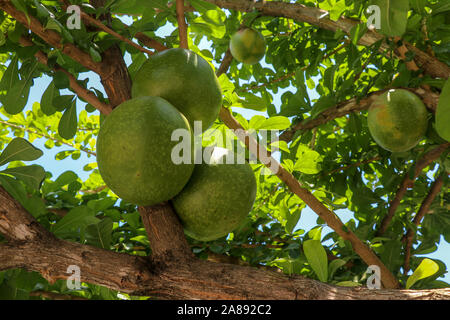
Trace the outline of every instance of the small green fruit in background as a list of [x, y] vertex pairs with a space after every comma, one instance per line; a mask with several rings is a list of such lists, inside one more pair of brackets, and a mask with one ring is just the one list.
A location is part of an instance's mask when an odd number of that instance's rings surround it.
[[201, 121], [203, 131], [209, 128], [217, 118], [222, 104], [222, 95], [220, 86], [217, 78], [213, 70], [207, 61], [197, 54], [189, 50], [178, 48], [173, 48], [153, 55], [142, 65], [133, 78], [132, 97], [145, 96], [158, 96], [167, 100], [181, 112], [188, 120], [193, 130], [193, 121]]
[[378, 145], [387, 150], [393, 152], [405, 152], [415, 147], [423, 138], [427, 130], [428, 124], [428, 113], [426, 107], [418, 96], [408, 90], [400, 89], [392, 89], [377, 97], [369, 108], [367, 121], [370, 133]]
[[[227, 235], [239, 226], [250, 212], [256, 197], [256, 180], [252, 168], [248, 163], [242, 164], [228, 164], [222, 159], [230, 151], [221, 148], [215, 148], [209, 163], [197, 164], [191, 178], [185, 187], [172, 201], [174, 208], [180, 219], [187, 235], [201, 241], [210, 241]], [[215, 151], [226, 150], [222, 155]], [[219, 162], [223, 160], [223, 165]]]
[[173, 106], [165, 100], [159, 97], [139, 97], [126, 101], [118, 106], [106, 117], [101, 126], [97, 140], [97, 160], [99, 171], [104, 181], [109, 188], [122, 199], [134, 204], [144, 206], [157, 204], [170, 199], [180, 192], [189, 180], [194, 168], [194, 164], [175, 164], [171, 158], [172, 148], [180, 142], [171, 141], [172, 132], [177, 129], [190, 130], [188, 122], [184, 116]]
[[265, 54], [266, 46], [265, 40], [261, 33], [253, 29], [249, 28], [245, 28], [240, 30], [231, 37], [230, 44], [230, 50], [233, 57], [240, 62], [251, 65], [259, 62], [263, 58]]

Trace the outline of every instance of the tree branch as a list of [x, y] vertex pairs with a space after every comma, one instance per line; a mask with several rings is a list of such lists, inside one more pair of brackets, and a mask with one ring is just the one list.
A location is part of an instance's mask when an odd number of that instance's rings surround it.
[[188, 43], [187, 26], [184, 14], [184, 0], [176, 0], [176, 13], [177, 17], [179, 34], [180, 42], [180, 47], [186, 49], [188, 49]]
[[412, 188], [414, 184], [414, 180], [419, 176], [424, 168], [428, 166], [440, 156], [450, 145], [450, 143], [445, 143], [433, 149], [427, 153], [420, 159], [416, 165], [413, 179], [411, 179], [408, 173], [406, 173], [398, 189], [394, 198], [390, 203], [388, 212], [383, 219], [377, 232], [377, 236], [380, 236], [384, 234], [389, 226], [401, 201], [403, 197], [406, 193], [408, 188]]
[[[444, 180], [442, 176], [439, 176], [435, 181], [426, 197], [422, 203], [419, 210], [413, 219], [413, 223], [415, 226], [419, 226], [426, 213], [428, 212], [432, 203], [441, 190], [444, 183]], [[405, 252], [404, 271], [404, 275], [407, 275], [410, 269], [410, 260], [413, 240], [415, 235], [415, 230], [411, 228], [407, 231], [404, 239], [405, 243]]]
[[78, 148], [77, 146], [72, 144], [68, 142], [62, 141], [49, 135], [36, 131], [29, 129], [31, 128], [27, 128], [24, 126], [19, 125], [6, 121], [0, 119], [0, 123], [12, 128], [23, 130], [29, 133], [38, 135], [39, 136], [46, 138], [55, 142], [63, 144], [67, 146], [69, 146], [77, 150], [82, 151], [86, 153], [91, 155], [96, 156], [96, 153], [89, 149], [82, 147]]
[[84, 52], [74, 45], [70, 43], [63, 43], [60, 35], [54, 31], [49, 29], [45, 29], [39, 21], [34, 17], [30, 15], [27, 16], [16, 8], [10, 1], [2, 0], [0, 3], [0, 8], [13, 17], [16, 21], [20, 23], [53, 47], [60, 50], [63, 53], [71, 57], [75, 61], [86, 68], [97, 73], [102, 73], [104, 69], [102, 63], [94, 62], [88, 53]]
[[0, 244], [0, 270], [19, 268], [38, 272], [51, 283], [59, 279], [67, 279], [73, 275], [65, 271], [71, 264], [80, 267], [81, 281], [91, 283], [134, 295], [141, 295], [175, 299], [354, 299], [450, 299], [450, 289], [424, 290], [370, 290], [362, 287], [358, 288], [339, 287], [295, 275], [288, 277], [280, 273], [269, 270], [219, 262], [211, 262], [194, 259], [182, 260], [167, 258], [166, 263], [156, 259], [129, 255], [58, 239], [43, 228], [13, 199], [0, 187], [0, 218], [1, 232], [12, 236], [6, 237], [9, 242]]
[[232, 115], [229, 110], [222, 107], [220, 111], [219, 117], [229, 128], [234, 129], [236, 134], [240, 140], [242, 140], [249, 150], [258, 150], [257, 155], [258, 159], [284, 182], [292, 192], [300, 198], [340, 236], [351, 243], [355, 251], [367, 265], [376, 265], [380, 267], [381, 271], [381, 281], [386, 288], [398, 288], [399, 284], [397, 280], [371, 249], [364, 244], [357, 236], [342, 223], [335, 213], [331, 211], [325, 206], [308, 190], [303, 187], [299, 181], [286, 170], [271, 156], [267, 156], [268, 152], [263, 146], [258, 145], [257, 141], [250, 137], [249, 135]]
[[[60, 71], [67, 75], [69, 81], [70, 87], [74, 93], [82, 99], [89, 103], [102, 113], [106, 115], [110, 113], [112, 110], [111, 106], [102, 102], [97, 98], [93, 92], [85, 88], [80, 85], [75, 77], [69, 72], [63, 68], [57, 65], [52, 68], [55, 71]], [[48, 63], [48, 58], [46, 54], [41, 51], [36, 51], [35, 56], [39, 62], [45, 65], [49, 64]], [[26, 47], [34, 45], [32, 41], [26, 37], [22, 36], [19, 41], [22, 45]]]
[[[298, 123], [291, 128], [283, 132], [279, 137], [279, 139], [287, 142], [291, 141], [296, 131], [310, 130], [318, 126], [340, 117], [344, 116], [353, 112], [356, 112], [368, 109], [378, 96], [382, 94], [386, 91], [393, 88], [386, 88], [381, 90], [369, 93], [366, 97], [359, 100], [356, 98], [352, 98], [339, 103], [335, 106], [326, 110], [319, 114], [316, 118], [312, 119], [308, 118]], [[407, 90], [408, 90], [416, 94], [423, 99], [424, 102], [428, 109], [435, 110], [438, 102], [439, 96], [431, 91], [427, 91], [423, 88], [417, 88], [413, 89], [409, 88], [401, 88]]]
[[[101, 22], [82, 11], [81, 12], [81, 18], [88, 24], [94, 26], [103, 31], [130, 45], [135, 48], [142, 52], [152, 55], [155, 53], [151, 51], [144, 48], [127, 38], [121, 35], [113, 30], [107, 26], [106, 26]], [[61, 0], [59, 0], [64, 10], [66, 10], [67, 6], [65, 2]]]
[[[250, 12], [256, 10], [265, 16], [283, 17], [305, 22], [323, 29], [334, 31], [341, 30], [350, 35], [352, 29], [362, 21], [344, 17], [340, 17], [337, 21], [330, 20], [328, 11], [313, 7], [308, 7], [299, 3], [292, 3], [277, 1], [267, 1], [255, 2], [251, 0], [204, 0], [222, 8], [246, 12]], [[423, 69], [425, 73], [433, 77], [442, 78], [446, 79], [450, 77], [450, 67], [435, 58], [404, 41], [407, 48], [415, 54], [414, 61]], [[384, 39], [384, 36], [372, 30], [368, 30], [359, 40], [359, 45], [369, 46], [380, 40]], [[387, 44], [383, 42], [379, 51], [383, 51], [389, 48]]]

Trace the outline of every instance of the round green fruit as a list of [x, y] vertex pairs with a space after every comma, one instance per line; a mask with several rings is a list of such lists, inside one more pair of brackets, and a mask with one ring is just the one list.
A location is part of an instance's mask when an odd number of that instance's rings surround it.
[[222, 104], [222, 95], [220, 86], [217, 78], [209, 63], [200, 56], [192, 51], [180, 48], [173, 48], [153, 55], [142, 65], [133, 78], [132, 97], [145, 96], [158, 96], [167, 100], [181, 112], [189, 121], [191, 128], [194, 128], [194, 121], [202, 121], [202, 131], [208, 129], [217, 118]]
[[265, 40], [261, 33], [250, 28], [245, 28], [240, 30], [231, 37], [230, 44], [230, 50], [233, 57], [240, 62], [251, 65], [259, 62], [263, 58], [265, 54], [266, 46]]
[[256, 195], [256, 180], [253, 172], [249, 164], [232, 164], [220, 163], [222, 157], [214, 158], [214, 153], [209, 163], [197, 164], [191, 178], [185, 187], [172, 201], [174, 208], [180, 219], [187, 235], [201, 241], [210, 241], [227, 235], [239, 226], [244, 220], [252, 208]]
[[409, 150], [416, 146], [423, 138], [427, 130], [428, 124], [428, 113], [425, 106], [419, 97], [409, 91], [402, 89], [392, 89], [377, 97], [368, 110], [368, 125], [371, 135], [378, 145], [387, 150], [393, 152], [404, 152]]
[[119, 105], [106, 117], [101, 126], [97, 140], [97, 160], [99, 171], [106, 185], [121, 198], [131, 203], [143, 206], [152, 205], [171, 199], [186, 185], [194, 169], [194, 164], [175, 164], [171, 159], [172, 148], [179, 142], [171, 141], [172, 132], [177, 129], [190, 130], [188, 122], [180, 112], [167, 101], [159, 97], [138, 97], [127, 101]]

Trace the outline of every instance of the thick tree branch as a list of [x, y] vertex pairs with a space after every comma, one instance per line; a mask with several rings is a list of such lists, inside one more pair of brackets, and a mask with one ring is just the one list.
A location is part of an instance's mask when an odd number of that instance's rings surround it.
[[184, 14], [184, 0], [176, 0], [176, 13], [177, 17], [179, 34], [180, 42], [180, 47], [186, 49], [188, 49], [188, 34], [187, 26]]
[[[432, 203], [441, 190], [444, 183], [444, 180], [442, 176], [439, 176], [435, 181], [426, 197], [422, 203], [419, 210], [413, 219], [413, 223], [416, 227], [419, 226], [426, 213], [428, 212]], [[407, 275], [410, 269], [410, 261], [413, 241], [415, 234], [415, 230], [409, 228], [405, 236], [405, 253], [404, 270], [404, 274]]]
[[380, 267], [381, 271], [381, 281], [386, 288], [398, 288], [399, 284], [397, 280], [371, 249], [367, 246], [350, 230], [342, 223], [335, 213], [331, 211], [324, 205], [308, 190], [303, 187], [299, 181], [286, 170], [272, 157], [267, 155], [267, 150], [261, 146], [253, 139], [248, 135], [239, 123], [232, 115], [229, 110], [222, 107], [220, 111], [219, 117], [229, 128], [234, 129], [239, 139], [243, 141], [249, 150], [258, 150], [257, 155], [258, 159], [283, 181], [287, 185], [289, 189], [301, 199], [340, 236], [351, 243], [355, 251], [367, 265], [376, 265]]
[[[133, 295], [142, 295], [175, 299], [365, 299], [450, 299], [450, 289], [426, 290], [371, 290], [364, 288], [355, 288], [339, 287], [294, 275], [289, 277], [278, 272], [252, 267], [193, 259], [182, 260], [174, 259], [161, 260], [119, 253], [73, 242], [58, 239], [43, 228], [13, 199], [0, 187], [0, 218], [1, 232], [8, 235], [9, 243], [0, 243], [0, 270], [19, 268], [38, 272], [51, 283], [59, 279], [68, 279], [72, 274], [67, 273], [67, 269], [71, 264], [80, 267], [81, 281], [99, 285]], [[161, 213], [157, 219], [164, 219]]]
[[414, 184], [415, 179], [420, 175], [424, 168], [430, 165], [434, 161], [439, 158], [442, 153], [450, 146], [450, 143], [445, 143], [433, 149], [427, 153], [420, 159], [416, 165], [413, 179], [411, 179], [408, 173], [406, 173], [396, 193], [394, 199], [390, 203], [387, 215], [383, 219], [377, 232], [377, 236], [380, 236], [384, 234], [389, 226], [401, 201], [406, 193], [408, 188], [412, 188]]

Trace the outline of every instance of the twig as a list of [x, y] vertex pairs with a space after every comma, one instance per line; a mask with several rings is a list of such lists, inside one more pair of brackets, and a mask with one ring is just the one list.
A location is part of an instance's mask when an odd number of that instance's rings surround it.
[[62, 141], [47, 134], [33, 130], [24, 126], [19, 125], [8, 122], [9, 121], [0, 120], [0, 124], [3, 124], [10, 127], [26, 131], [26, 132], [38, 135], [39, 136], [44, 137], [55, 142], [63, 144], [71, 147], [77, 150], [82, 151], [86, 153], [91, 155], [96, 156], [96, 153], [88, 149], [83, 147], [77, 148], [76, 145], [72, 144], [68, 142]]
[[285, 169], [272, 157], [267, 155], [267, 151], [263, 146], [259, 146], [257, 141], [251, 137], [243, 128], [240, 124], [232, 115], [228, 109], [222, 107], [220, 111], [219, 117], [229, 128], [234, 129], [237, 136], [246, 146], [250, 151], [254, 151], [256, 146], [259, 151], [256, 155], [258, 159], [284, 182], [292, 192], [300, 198], [340, 236], [344, 239], [349, 241], [355, 251], [367, 265], [376, 265], [380, 267], [381, 271], [381, 280], [385, 288], [398, 288], [399, 284], [397, 280], [389, 270], [367, 245], [362, 242], [354, 233], [345, 226], [335, 213], [330, 210], [315, 197], [309, 190], [305, 189], [295, 177]]
[[429, 165], [439, 157], [450, 145], [450, 143], [445, 143], [433, 149], [424, 155], [418, 162], [416, 166], [413, 179], [410, 178], [409, 173], [406, 173], [395, 195], [394, 199], [390, 203], [388, 212], [383, 219], [377, 232], [377, 236], [380, 236], [384, 234], [389, 226], [402, 199], [406, 193], [408, 188], [411, 188], [414, 184], [414, 180], [419, 176], [423, 169]]
[[322, 175], [324, 176], [328, 176], [333, 174], [337, 172], [343, 171], [353, 167], [358, 167], [365, 164], [380, 160], [382, 157], [378, 155], [371, 158], [361, 161], [343, 166], [330, 171]]
[[[427, 212], [428, 212], [432, 203], [441, 190], [444, 182], [443, 176], [439, 176], [435, 181], [426, 197], [422, 203], [419, 210], [413, 220], [413, 224], [418, 227]], [[413, 240], [415, 233], [415, 229], [409, 228], [403, 240], [405, 241], [405, 252], [404, 271], [404, 275], [408, 274], [410, 267], [410, 262], [411, 252]]]
[[188, 44], [187, 25], [185, 20], [184, 11], [184, 0], [176, 0], [176, 13], [177, 17], [179, 34], [180, 42], [180, 47], [186, 49], [188, 49]]

